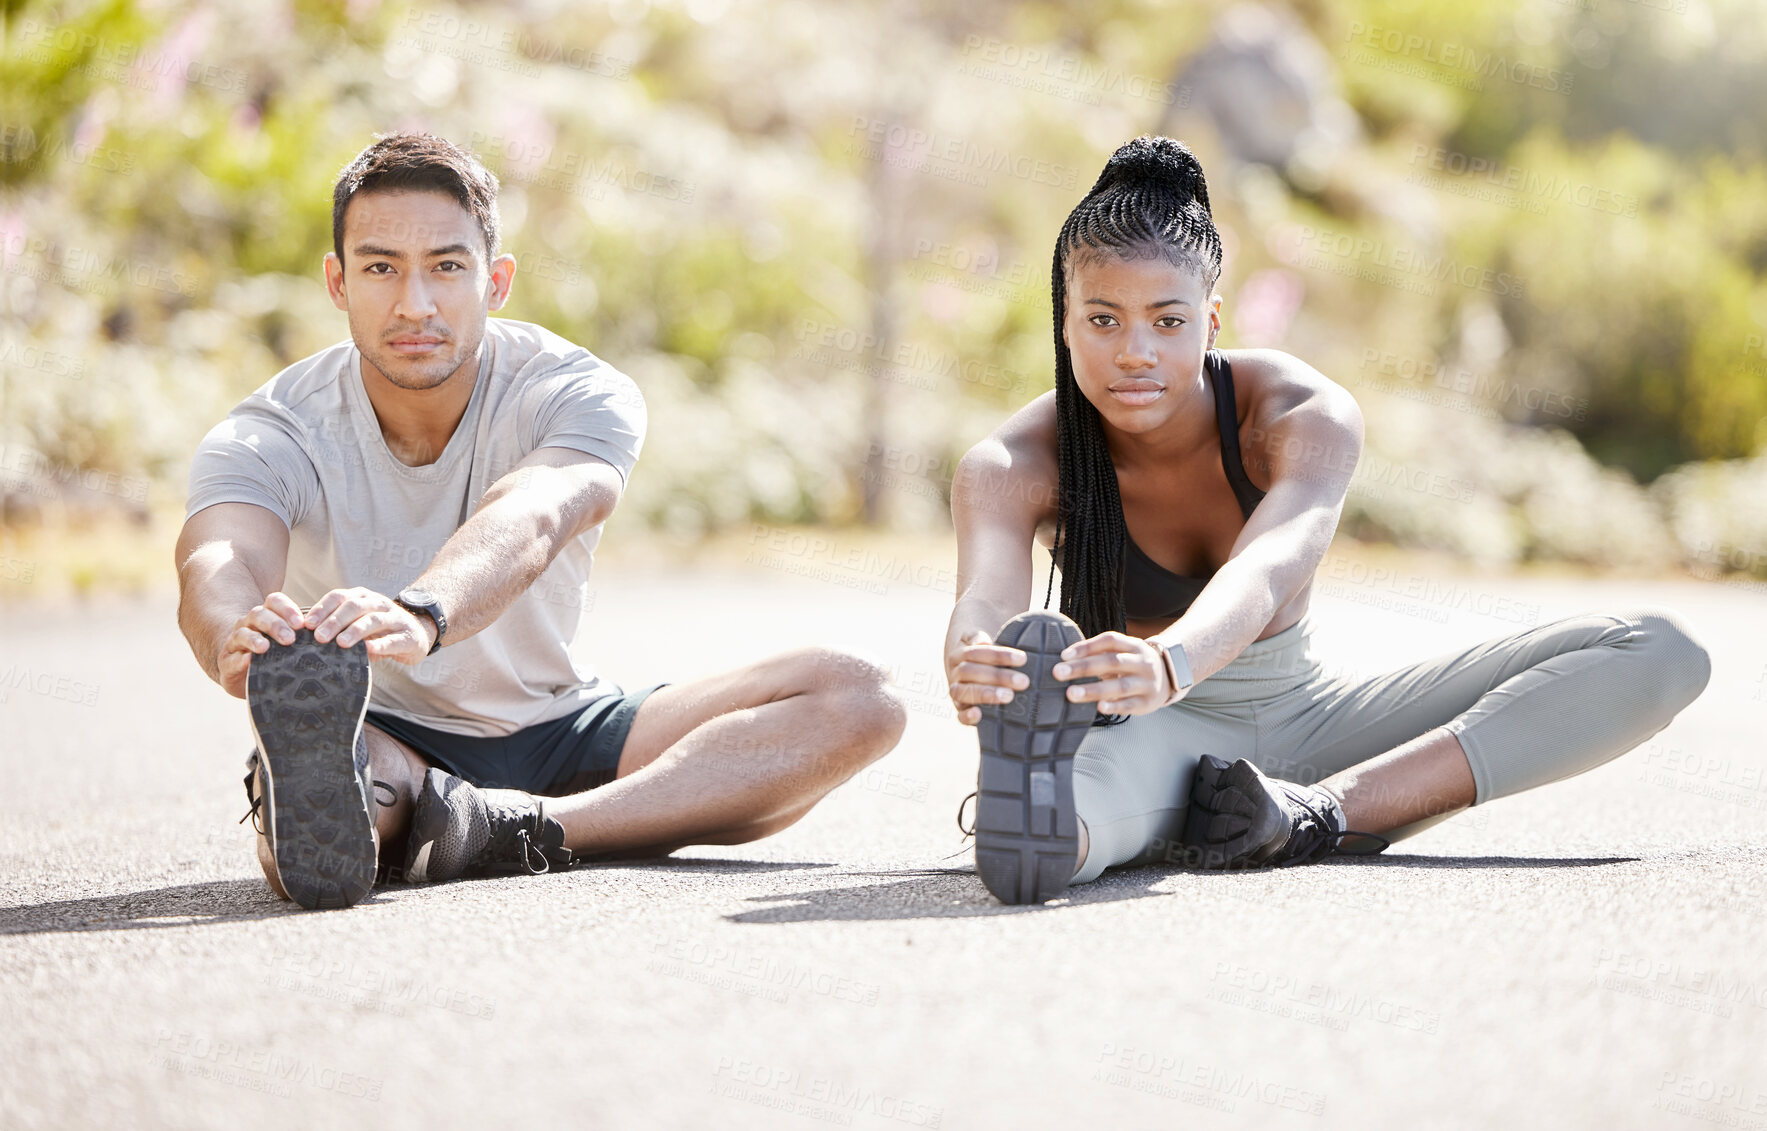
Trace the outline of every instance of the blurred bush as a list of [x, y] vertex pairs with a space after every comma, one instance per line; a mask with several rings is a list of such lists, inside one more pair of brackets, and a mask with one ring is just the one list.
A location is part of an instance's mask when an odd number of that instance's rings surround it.
[[[1168, 7], [1135, 0], [930, 5], [630, 0], [551, 13], [486, 4], [223, 0], [163, 4], [17, 0], [6, 5], [0, 219], [0, 443], [45, 467], [149, 477], [175, 495], [195, 440], [249, 389], [347, 331], [320, 286], [332, 177], [377, 130], [425, 127], [477, 148], [502, 179], [505, 243], [522, 264], [508, 316], [544, 322], [631, 372], [649, 396], [653, 430], [626, 509], [649, 524], [688, 537], [754, 520], [940, 526], [954, 460], [1007, 413], [1051, 386], [1048, 260], [1055, 230], [1116, 143], [1150, 128], [1185, 136], [1203, 158], [1227, 248], [1223, 345], [1285, 348], [1353, 389], [1368, 414], [1369, 454], [1346, 509], [1347, 531], [1499, 562], [1549, 558], [1639, 568], [1708, 563], [1767, 574], [1758, 467], [1767, 433], [1766, 29], [1742, 0], [1690, 0], [1678, 8], [1490, 3], [1429, 7], [1388, 0]], [[1231, 110], [1271, 99], [1255, 146]], [[9, 522], [43, 512], [8, 503]]]

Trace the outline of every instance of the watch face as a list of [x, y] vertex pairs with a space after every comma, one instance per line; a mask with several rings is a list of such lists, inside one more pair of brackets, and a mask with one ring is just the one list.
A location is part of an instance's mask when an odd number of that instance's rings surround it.
[[433, 596], [425, 590], [410, 588], [400, 594], [400, 601], [416, 605], [429, 605], [435, 603]]

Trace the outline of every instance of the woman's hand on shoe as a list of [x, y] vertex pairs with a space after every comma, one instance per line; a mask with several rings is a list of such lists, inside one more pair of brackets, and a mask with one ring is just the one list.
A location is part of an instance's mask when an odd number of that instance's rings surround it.
[[948, 688], [959, 721], [967, 725], [976, 725], [981, 719], [980, 704], [1002, 704], [1011, 701], [1015, 692], [1029, 687], [1029, 676], [1015, 670], [1027, 662], [1026, 652], [1018, 649], [995, 645], [990, 634], [978, 628], [960, 637], [959, 647], [947, 656], [947, 668], [951, 681]]
[[1052, 671], [1057, 679], [1069, 681], [1093, 677], [1099, 682], [1069, 686], [1066, 697], [1073, 702], [1094, 701], [1102, 712], [1121, 715], [1141, 715], [1157, 710], [1175, 700], [1164, 661], [1157, 649], [1145, 640], [1121, 632], [1109, 631], [1072, 645], [1062, 652], [1062, 660]]

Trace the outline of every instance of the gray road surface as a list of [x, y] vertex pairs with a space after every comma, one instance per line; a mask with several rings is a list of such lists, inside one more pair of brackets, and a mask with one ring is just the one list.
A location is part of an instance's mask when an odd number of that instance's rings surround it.
[[0, 612], [0, 1128], [681, 1127], [1767, 1128], [1767, 727], [1767, 598], [1735, 586], [1342, 574], [1317, 600], [1318, 639], [1349, 668], [1370, 672], [1572, 612], [1657, 600], [1682, 610], [1715, 655], [1706, 695], [1650, 744], [1586, 776], [1464, 814], [1374, 861], [1230, 877], [1152, 868], [1114, 873], [1045, 909], [996, 906], [967, 868], [952, 815], [975, 778], [974, 740], [951, 719], [937, 665], [950, 579], [873, 563], [783, 556], [744, 569], [674, 575], [605, 567], [597, 580], [589, 654], [625, 684], [700, 675], [800, 642], [846, 643], [886, 659], [915, 708], [902, 746], [787, 832], [758, 844], [543, 877], [385, 890], [349, 912], [300, 913], [268, 895], [252, 856], [238, 774], [249, 739], [243, 708], [206, 683], [175, 631], [171, 599]]

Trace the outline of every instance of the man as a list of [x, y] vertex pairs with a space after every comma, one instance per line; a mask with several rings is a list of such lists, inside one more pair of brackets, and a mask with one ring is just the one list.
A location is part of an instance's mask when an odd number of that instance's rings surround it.
[[791, 825], [829, 791], [895, 745], [905, 713], [875, 664], [825, 649], [806, 649], [695, 682], [625, 693], [571, 656], [595, 546], [639, 453], [645, 426], [644, 402], [631, 381], [588, 352], [537, 326], [487, 317], [508, 301], [517, 263], [498, 251], [496, 180], [472, 155], [433, 135], [394, 134], [375, 141], [345, 169], [334, 188], [333, 251], [323, 262], [330, 297], [348, 315], [351, 339], [291, 366], [249, 397], [205, 437], [192, 466], [186, 523], [177, 545], [181, 627], [199, 663], [229, 694], [249, 699], [256, 744], [246, 779], [270, 887], [306, 907], [350, 906], [369, 892], [384, 843], [386, 874], [416, 883], [504, 871], [542, 872], [588, 854], [662, 854], [689, 843], [746, 843]]

